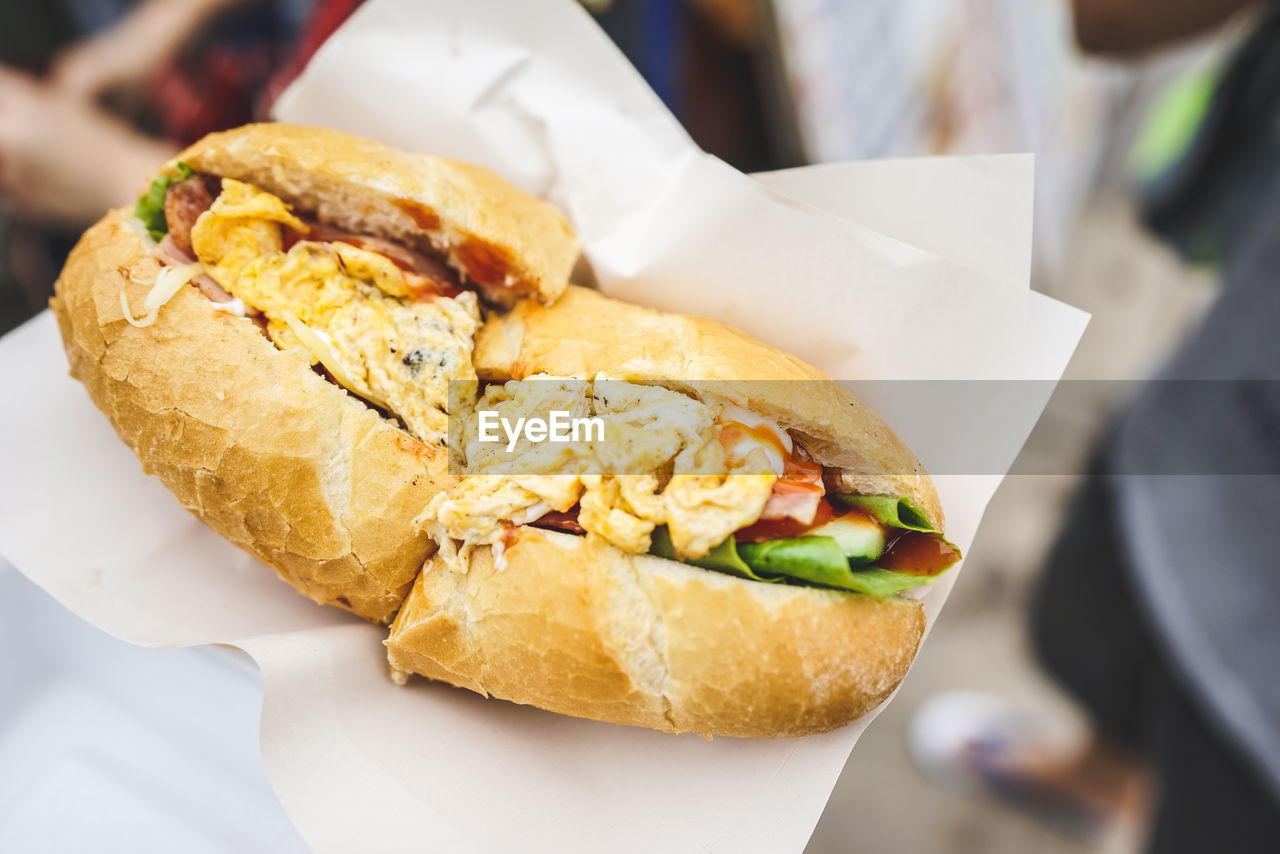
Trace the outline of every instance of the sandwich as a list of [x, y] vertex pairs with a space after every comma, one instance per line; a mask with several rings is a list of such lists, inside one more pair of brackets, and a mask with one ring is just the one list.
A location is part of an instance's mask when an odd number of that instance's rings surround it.
[[[934, 485], [916, 457], [867, 406], [814, 368], [722, 324], [625, 303], [568, 282], [580, 248], [562, 213], [474, 165], [392, 149], [336, 131], [268, 123], [208, 136], [164, 166], [133, 209], [113, 211], [84, 234], [59, 277], [53, 302], [71, 369], [138, 458], [204, 523], [259, 558], [309, 598], [390, 626], [386, 646], [392, 677], [404, 683], [411, 674], [564, 714], [667, 731], [754, 737], [800, 736], [841, 727], [887, 698], [905, 676], [925, 629], [919, 595], [957, 560]], [[587, 428], [567, 442], [544, 442], [562, 416]]]
[[[902, 680], [924, 633], [924, 613], [916, 595], [960, 558], [943, 534], [943, 514], [933, 484], [912, 452], [859, 400], [810, 366], [714, 321], [657, 312], [571, 285], [551, 307], [528, 302], [487, 321], [477, 338], [474, 360], [483, 391], [451, 437], [462, 478], [432, 496], [418, 522], [437, 545], [394, 622], [386, 645], [393, 674], [403, 682], [414, 672], [485, 694], [570, 715], [669, 731], [752, 737], [797, 736], [827, 731], [857, 718], [885, 699]], [[600, 435], [554, 446], [503, 435], [498, 442], [482, 442], [481, 417], [517, 424], [558, 412], [601, 421]]]
[[564, 290], [579, 250], [572, 228], [557, 209], [478, 167], [437, 157], [409, 154], [334, 130], [261, 123], [207, 136], [164, 166], [134, 209], [112, 211], [84, 234], [63, 268], [52, 301], [72, 371], [150, 473], [157, 475], [198, 518], [275, 569], [306, 596], [381, 623], [390, 621], [432, 546], [412, 521], [449, 477], [444, 446], [448, 382], [475, 382], [471, 353], [482, 304], [509, 305], [521, 299], [551, 302]]

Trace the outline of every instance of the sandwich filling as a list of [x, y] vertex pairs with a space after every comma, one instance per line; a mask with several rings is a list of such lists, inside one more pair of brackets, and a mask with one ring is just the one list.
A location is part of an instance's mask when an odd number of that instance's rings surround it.
[[[226, 314], [253, 320], [281, 350], [301, 349], [320, 373], [398, 422], [419, 441], [442, 446], [448, 443], [450, 412], [465, 425], [454, 453], [468, 476], [432, 499], [417, 522], [439, 544], [442, 557], [455, 569], [466, 572], [470, 551], [489, 545], [500, 562], [526, 525], [603, 539], [627, 554], [650, 554], [755, 581], [825, 587], [885, 598], [928, 584], [961, 557], [907, 497], [835, 493], [840, 471], [822, 466], [786, 428], [732, 401], [599, 376], [591, 379], [550, 377], [490, 384], [481, 391], [471, 356], [482, 313], [465, 276], [440, 258], [379, 237], [352, 234], [302, 216], [281, 198], [244, 182], [195, 173], [180, 165], [176, 175], [158, 179], [134, 211], [157, 245], [155, 254], [162, 263], [141, 319], [135, 319], [122, 291], [126, 319], [138, 326], [150, 325], [163, 303], [190, 281]], [[596, 439], [557, 445], [519, 443], [510, 448], [479, 443], [476, 420], [480, 411], [515, 419], [556, 410], [601, 420], [604, 432]]]
[[447, 406], [450, 382], [475, 383], [471, 352], [481, 317], [476, 293], [462, 289], [459, 275], [440, 261], [383, 238], [355, 235], [297, 216], [282, 199], [246, 183], [188, 172], [141, 199], [135, 213], [159, 243], [160, 256], [178, 265], [225, 312], [253, 317], [280, 349], [302, 348], [314, 365], [347, 390], [400, 421], [411, 435], [428, 444], [443, 445], [447, 434]]
[[[472, 548], [489, 544], [500, 557], [518, 540], [518, 527], [528, 525], [602, 538], [625, 553], [655, 555], [759, 581], [829, 587], [885, 597], [928, 584], [959, 559], [959, 551], [942, 537], [919, 508], [906, 498], [828, 493], [827, 483], [838, 483], [838, 472], [821, 466], [788, 431], [758, 414], [714, 395], [696, 396], [600, 376], [592, 380], [537, 376], [486, 387], [462, 431], [464, 478], [431, 500], [418, 523], [440, 544], [442, 558], [456, 570], [465, 571]], [[486, 412], [511, 422], [550, 410], [599, 419], [603, 427], [599, 437], [557, 445], [519, 441], [510, 447], [481, 441], [477, 413]]]

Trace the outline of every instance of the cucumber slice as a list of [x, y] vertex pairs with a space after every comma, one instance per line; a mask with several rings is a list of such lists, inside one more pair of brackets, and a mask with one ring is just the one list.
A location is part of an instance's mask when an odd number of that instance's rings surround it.
[[885, 549], [885, 537], [882, 527], [874, 520], [860, 513], [851, 513], [806, 532], [806, 536], [819, 536], [830, 537], [836, 541], [850, 560], [856, 563], [869, 563], [881, 557]]

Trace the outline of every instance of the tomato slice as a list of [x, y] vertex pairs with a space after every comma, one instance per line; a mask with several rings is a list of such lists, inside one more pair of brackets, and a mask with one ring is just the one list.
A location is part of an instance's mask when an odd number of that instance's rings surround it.
[[807, 524], [790, 517], [778, 519], [763, 519], [737, 531], [734, 535], [737, 542], [762, 542], [768, 540], [790, 538], [802, 536], [808, 531], [833, 519], [836, 515], [832, 506], [827, 499], [823, 498], [818, 501], [818, 507], [812, 522]]

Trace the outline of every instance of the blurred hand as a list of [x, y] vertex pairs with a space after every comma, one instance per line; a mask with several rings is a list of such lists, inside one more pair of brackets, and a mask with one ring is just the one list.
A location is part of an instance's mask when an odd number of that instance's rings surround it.
[[27, 218], [81, 228], [101, 216], [107, 209], [131, 202], [160, 164], [174, 154], [174, 147], [141, 135], [94, 104], [58, 88], [0, 66], [0, 204]]
[[50, 82], [70, 95], [87, 99], [96, 99], [110, 92], [138, 86], [163, 62], [178, 52], [200, 27], [221, 10], [251, 0], [145, 0], [116, 24], [94, 37], [71, 46], [53, 61], [49, 77]]

